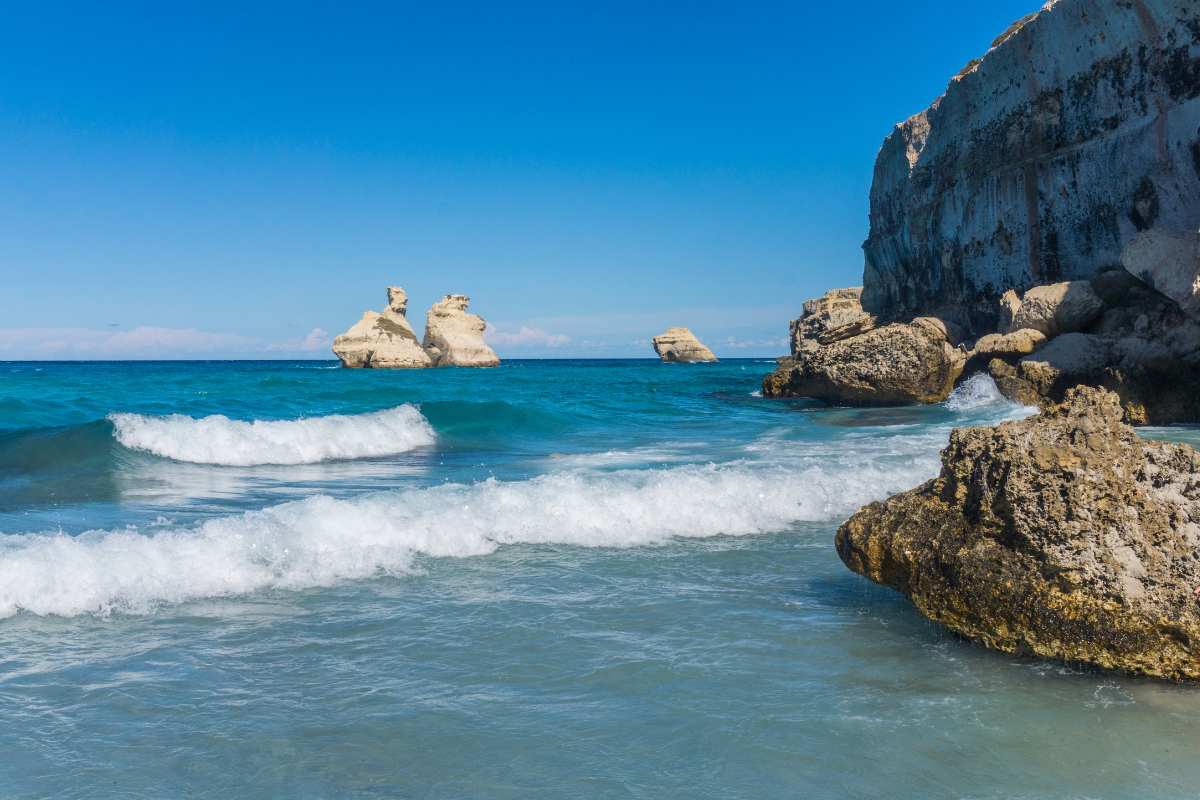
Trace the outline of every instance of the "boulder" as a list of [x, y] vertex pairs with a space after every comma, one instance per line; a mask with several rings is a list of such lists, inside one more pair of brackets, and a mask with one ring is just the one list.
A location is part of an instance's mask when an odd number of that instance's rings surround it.
[[808, 350], [858, 335], [875, 327], [877, 318], [863, 310], [861, 303], [862, 287], [829, 290], [823, 297], [806, 301], [803, 306], [803, 315], [790, 325], [792, 355], [804, 350]]
[[[1147, 230], [1138, 234], [1123, 251], [1121, 261], [1126, 270], [1177, 303], [1187, 313], [1194, 316], [1200, 314], [1200, 233], [1192, 231], [1176, 233], [1160, 230]], [[1200, 168], [1200, 147], [1196, 154]]]
[[[885, 320], [907, 319], [922, 313], [956, 314], [976, 334], [1000, 330], [997, 300], [1003, 291], [1090, 277], [1106, 267], [1133, 258], [1132, 269], [1171, 296], [1187, 294], [1192, 266], [1160, 258], [1146, 270], [1132, 245], [1146, 232], [1161, 232], [1168, 251], [1200, 225], [1200, 4], [1193, 0], [1055, 0], [1004, 31], [988, 52], [951, 79], [945, 93], [924, 111], [899, 124], [879, 150], [870, 197], [870, 232], [865, 245], [863, 308]], [[1173, 273], [1180, 268], [1179, 280], [1156, 277], [1157, 268]]]
[[966, 352], [950, 345], [947, 327], [939, 319], [922, 317], [908, 324], [887, 325], [850, 338], [797, 352], [793, 358], [781, 360], [779, 369], [764, 380], [763, 395], [810, 397], [837, 404], [858, 405], [887, 405], [940, 402], [948, 397], [963, 369], [966, 359]]
[[427, 313], [427, 320], [423, 346], [434, 366], [494, 367], [500, 364], [500, 359], [484, 340], [485, 322], [481, 317], [467, 312], [470, 298], [464, 295], [451, 294], [434, 304]]
[[1024, 329], [1031, 329], [1039, 331], [1049, 338], [1062, 334], [1082, 331], [1098, 318], [1105, 306], [1088, 281], [1070, 281], [1049, 285], [1033, 287], [1025, 292], [1009, 326], [1009, 333]]
[[969, 361], [984, 365], [997, 358], [1007, 361], [1013, 361], [1033, 353], [1047, 341], [1046, 335], [1037, 329], [1024, 328], [1005, 334], [989, 334], [978, 339], [968, 354]]
[[[989, 361], [988, 369], [1004, 395], [1019, 402], [1028, 402], [1031, 396], [1038, 396], [1040, 405], [1047, 406], [1061, 402], [1069, 388], [1078, 385], [1102, 386], [1119, 394], [1130, 424], [1163, 424], [1200, 420], [1200, 322], [1184, 312], [1178, 304], [1119, 267], [1098, 273], [1091, 281], [1092, 289], [1104, 307], [1099, 317], [1087, 326], [1087, 333], [1069, 333], [1058, 337], [1008, 368]], [[983, 359], [973, 356], [971, 365], [980, 366]]]
[[432, 366], [432, 361], [422, 348], [406, 317], [407, 305], [407, 295], [401, 287], [388, 287], [388, 308], [383, 312], [365, 311], [361, 320], [345, 333], [335, 338], [332, 349], [344, 366], [354, 368], [426, 368]]
[[652, 340], [654, 350], [664, 362], [694, 363], [709, 362], [717, 362], [717, 358], [710, 349], [698, 340], [688, 327], [672, 327]]
[[955, 430], [943, 455], [940, 476], [920, 487], [859, 510], [836, 534], [837, 552], [849, 569], [907, 595], [924, 616], [990, 648], [1174, 680], [1200, 680], [1200, 454], [1187, 445], [1144, 442], [1122, 420], [1121, 403], [1113, 394], [1087, 386], [1068, 390], [1064, 403], [1034, 418], [993, 427]]

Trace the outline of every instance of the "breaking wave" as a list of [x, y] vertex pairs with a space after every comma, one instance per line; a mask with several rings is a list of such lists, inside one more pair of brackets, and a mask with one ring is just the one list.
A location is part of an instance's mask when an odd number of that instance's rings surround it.
[[359, 579], [413, 572], [416, 557], [465, 557], [489, 554], [502, 545], [551, 543], [590, 547], [628, 547], [650, 545], [671, 539], [753, 534], [784, 530], [797, 521], [840, 520], [864, 503], [910, 487], [936, 471], [936, 453], [925, 452], [886, 466], [849, 460], [826, 466], [791, 467], [740, 463], [607, 472], [570, 471], [510, 482], [495, 481], [389, 491], [346, 500], [320, 495], [238, 515], [212, 519], [193, 527], [144, 532], [133, 528], [80, 534], [38, 533], [0, 536], [0, 618], [24, 611], [44, 615], [147, 613], [160, 605], [274, 589], [300, 589]]
[[986, 373], [981, 372], [972, 375], [956, 387], [945, 402], [945, 407], [952, 411], [961, 412], [1000, 406], [1010, 406], [1015, 408], [1019, 406], [1003, 396], [993, 378]]
[[124, 447], [179, 461], [227, 466], [290, 465], [394, 455], [432, 444], [436, 437], [433, 429], [416, 407], [406, 404], [391, 409], [359, 415], [337, 415], [277, 421], [267, 420], [239, 421], [218, 414], [198, 419], [182, 415], [154, 416], [116, 412], [108, 416], [115, 438]]

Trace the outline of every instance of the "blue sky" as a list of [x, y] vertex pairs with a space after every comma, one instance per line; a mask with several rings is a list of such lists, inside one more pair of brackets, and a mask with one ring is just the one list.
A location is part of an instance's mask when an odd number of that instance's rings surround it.
[[328, 357], [327, 342], [368, 308], [382, 308], [386, 284], [405, 286], [418, 333], [427, 307], [444, 292], [466, 293], [492, 326], [496, 349], [504, 356], [650, 356], [648, 338], [669, 325], [689, 325], [722, 356], [777, 356], [803, 300], [832, 287], [860, 283], [873, 159], [892, 125], [929, 104], [957, 71], [1038, 0], [811, 3], [578, 4], [222, 3], [6, 4], [0, 38], [5, 64], [0, 87], [0, 357]]

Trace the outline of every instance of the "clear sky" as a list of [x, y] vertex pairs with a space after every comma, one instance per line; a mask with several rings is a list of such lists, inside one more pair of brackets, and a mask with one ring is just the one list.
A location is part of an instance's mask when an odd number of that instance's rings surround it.
[[329, 357], [328, 342], [369, 308], [383, 308], [388, 283], [405, 286], [418, 335], [428, 306], [445, 292], [468, 293], [501, 356], [650, 356], [649, 337], [670, 325], [688, 325], [721, 356], [778, 356], [803, 300], [832, 287], [859, 284], [873, 159], [893, 124], [929, 105], [961, 67], [1040, 0], [666, 3], [225, 3], [7, 3], [0, 37], [0, 357]]

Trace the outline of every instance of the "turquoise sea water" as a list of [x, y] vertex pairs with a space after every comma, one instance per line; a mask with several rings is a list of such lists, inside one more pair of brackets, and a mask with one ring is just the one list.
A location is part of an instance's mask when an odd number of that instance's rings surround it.
[[0, 797], [823, 798], [1179, 798], [1200, 796], [1200, 699], [1195, 690], [989, 653], [926, 622], [900, 597], [845, 571], [831, 545], [837, 524], [862, 504], [932, 478], [950, 428], [1023, 415], [977, 378], [942, 407], [851, 410], [761, 399], [755, 391], [770, 362], [749, 360], [690, 367], [653, 362], [515, 361], [490, 371], [355, 372], [316, 362], [0, 364]]

